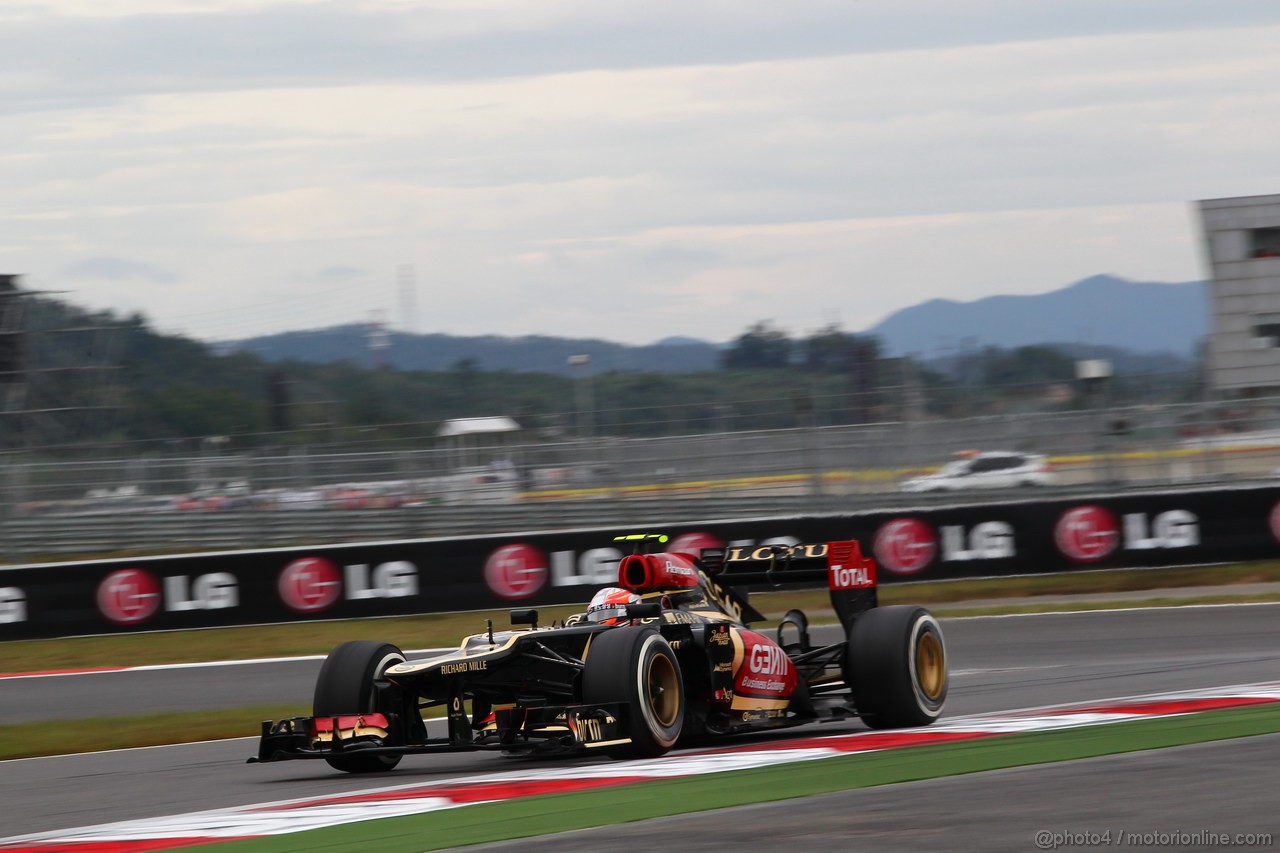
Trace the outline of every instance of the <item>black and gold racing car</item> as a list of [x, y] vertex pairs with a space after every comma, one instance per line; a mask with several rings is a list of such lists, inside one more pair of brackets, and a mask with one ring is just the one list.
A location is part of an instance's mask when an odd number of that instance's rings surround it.
[[[578, 616], [540, 627], [537, 610], [512, 610], [510, 630], [488, 630], [466, 637], [455, 652], [411, 661], [394, 645], [373, 641], [348, 641], [330, 652], [317, 679], [312, 716], [264, 722], [255, 762], [321, 758], [338, 770], [360, 773], [390, 770], [407, 754], [490, 749], [509, 753], [602, 752], [612, 756], [658, 756], [682, 743], [709, 737], [856, 716], [874, 728], [921, 726], [935, 721], [943, 709], [949, 683], [942, 628], [928, 610], [914, 605], [877, 607], [876, 567], [855, 541], [703, 550], [699, 554], [659, 551], [665, 536], [632, 535], [633, 552], [619, 561], [618, 586], [636, 594], [613, 625]], [[805, 614], [793, 609], [784, 616], [771, 637], [748, 627], [765, 619], [749, 603], [746, 585], [824, 582], [845, 637], [829, 645], [813, 646]], [[444, 714], [448, 732], [431, 737], [424, 718]]]

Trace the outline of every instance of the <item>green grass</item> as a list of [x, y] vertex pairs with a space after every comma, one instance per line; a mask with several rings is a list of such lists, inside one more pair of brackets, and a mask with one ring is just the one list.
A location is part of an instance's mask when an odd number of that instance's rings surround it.
[[[8, 724], [0, 726], [0, 760], [50, 755], [69, 754], [258, 735], [260, 721], [309, 714], [310, 708], [304, 705], [279, 705], [193, 712], [155, 713], [78, 720]], [[246, 759], [252, 750], [246, 748]]]
[[297, 851], [366, 851], [370, 853], [406, 853], [505, 840], [605, 825], [624, 817], [631, 821], [896, 783], [1280, 732], [1280, 712], [1272, 705], [1042, 733], [1020, 734], [946, 745], [917, 747], [755, 769], [640, 783], [581, 793], [533, 797], [501, 803], [474, 805], [427, 814], [365, 822], [269, 838], [221, 843], [217, 853], [293, 853]]
[[[228, 659], [325, 654], [338, 643], [355, 638], [385, 639], [405, 648], [454, 647], [464, 635], [481, 631], [489, 618], [498, 627], [508, 625], [508, 610], [373, 619], [291, 623], [276, 625], [92, 637], [2, 642], [4, 661], [0, 670], [11, 672], [175, 663]], [[909, 603], [927, 604], [941, 615], [1034, 612], [1063, 608], [1060, 604], [985, 605], [981, 610], [956, 610], [943, 606], [978, 599], [1134, 591], [1203, 585], [1280, 582], [1280, 561], [1241, 565], [1147, 570], [1081, 571], [1047, 575], [975, 580], [938, 581], [886, 585], [879, 591], [882, 604]], [[756, 593], [752, 597], [753, 604], [774, 621], [791, 607], [809, 611], [817, 623], [830, 606], [825, 590]], [[539, 608], [543, 624], [582, 609], [573, 606]], [[1272, 600], [1263, 595], [1244, 598], [1202, 598], [1193, 603], [1232, 600]], [[1094, 605], [1072, 604], [1069, 609], [1085, 609]], [[1126, 602], [1126, 606], [1138, 606], [1146, 602]]]

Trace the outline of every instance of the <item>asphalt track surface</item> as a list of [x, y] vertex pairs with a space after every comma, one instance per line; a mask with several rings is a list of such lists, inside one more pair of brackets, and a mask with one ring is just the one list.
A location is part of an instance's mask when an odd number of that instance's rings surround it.
[[[982, 713], [1175, 690], [1206, 688], [1275, 680], [1280, 676], [1280, 604], [1214, 606], [943, 620], [953, 673], [947, 715]], [[510, 769], [514, 760], [527, 766], [532, 777], [546, 761], [562, 767], [566, 759], [518, 760], [484, 752], [407, 758], [395, 772], [375, 777], [355, 777], [331, 771], [323, 762], [302, 761], [250, 766], [243, 762], [256, 748], [249, 738], [199, 744], [0, 762], [0, 802], [4, 802], [3, 836], [190, 811], [279, 800]], [[170, 670], [0, 682], [3, 719], [13, 721], [8, 709], [51, 703], [50, 713], [67, 704], [88, 704], [99, 714], [164, 707], [187, 708], [215, 695], [223, 707], [307, 700], [319, 662], [305, 662], [194, 670]], [[856, 730], [858, 723], [810, 725], [756, 739], [784, 739], [788, 736]]]

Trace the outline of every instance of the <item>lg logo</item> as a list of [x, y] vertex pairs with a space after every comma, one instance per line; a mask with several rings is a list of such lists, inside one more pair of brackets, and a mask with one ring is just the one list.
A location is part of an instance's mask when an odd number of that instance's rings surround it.
[[896, 518], [885, 523], [878, 530], [873, 541], [874, 554], [881, 565], [894, 573], [908, 575], [917, 573], [927, 568], [939, 554], [944, 562], [1004, 559], [1016, 556], [1013, 527], [1005, 521], [985, 521], [968, 528], [963, 525], [941, 525], [939, 537], [930, 524], [918, 518]]
[[341, 595], [341, 577], [338, 568], [329, 560], [316, 557], [305, 557], [289, 563], [280, 573], [277, 583], [278, 594], [287, 607], [297, 612], [308, 613], [325, 610], [332, 606]]
[[213, 572], [192, 577], [184, 575], [165, 576], [162, 584], [152, 573], [142, 569], [131, 568], [111, 572], [99, 583], [96, 598], [99, 611], [109, 621], [118, 625], [135, 625], [148, 621], [163, 607], [166, 612], [179, 612], [235, 608], [239, 603], [237, 580], [231, 573]]
[[1268, 524], [1273, 538], [1280, 543], [1280, 502], [1277, 502], [1271, 510], [1268, 516]]
[[1146, 513], [1127, 513], [1120, 524], [1110, 510], [1094, 504], [1073, 508], [1063, 513], [1055, 526], [1055, 541], [1060, 552], [1075, 562], [1084, 563], [1097, 562], [1111, 555], [1122, 544], [1126, 550], [1176, 549], [1195, 546], [1200, 543], [1198, 520], [1195, 514], [1179, 509], [1162, 512], [1149, 517]]
[[548, 578], [548, 562], [545, 554], [539, 549], [526, 544], [513, 544], [500, 547], [490, 554], [484, 565], [484, 575], [487, 587], [499, 597], [506, 600], [520, 600], [534, 595], [546, 585]]
[[1119, 527], [1114, 515], [1106, 508], [1094, 505], [1071, 508], [1060, 517], [1055, 526], [1054, 537], [1059, 551], [1072, 560], [1082, 563], [1096, 562], [1110, 555], [1117, 548], [1119, 541]]
[[0, 587], [0, 624], [9, 624], [25, 622], [27, 618], [27, 612], [26, 597], [22, 589], [15, 587]]
[[330, 560], [319, 557], [306, 557], [291, 562], [282, 569], [277, 582], [277, 590], [281, 600], [288, 608], [300, 613], [313, 613], [327, 610], [343, 597], [348, 601], [410, 597], [418, 594], [419, 589], [416, 565], [406, 561], [391, 561], [374, 566], [371, 571], [369, 564], [349, 564], [341, 570]]
[[1013, 529], [1008, 523], [1001, 521], [988, 521], [974, 526], [966, 538], [965, 528], [961, 526], [943, 526], [942, 533], [943, 559], [949, 561], [959, 561], [1010, 558], [1015, 556]]
[[674, 537], [671, 542], [668, 551], [688, 553], [698, 556], [703, 549], [725, 548], [725, 541], [715, 535], [704, 532], [698, 531], [680, 534]]
[[878, 529], [873, 541], [873, 551], [880, 564], [896, 574], [915, 574], [925, 569], [933, 560], [937, 550], [937, 539], [932, 527], [923, 521], [913, 518], [899, 518], [887, 522]]
[[1126, 548], [1131, 550], [1184, 548], [1199, 545], [1199, 532], [1197, 518], [1193, 513], [1183, 510], [1174, 510], [1157, 514], [1149, 521], [1144, 513], [1133, 513], [1124, 515], [1124, 524]]
[[122, 625], [136, 624], [148, 620], [160, 609], [160, 588], [155, 576], [148, 572], [138, 569], [125, 569], [110, 573], [99, 585], [96, 598], [99, 610], [111, 622]]
[[233, 575], [223, 572], [216, 572], [197, 576], [192, 581], [186, 576], [169, 576], [164, 579], [166, 610], [172, 612], [225, 609], [236, 607], [239, 602], [237, 582]]

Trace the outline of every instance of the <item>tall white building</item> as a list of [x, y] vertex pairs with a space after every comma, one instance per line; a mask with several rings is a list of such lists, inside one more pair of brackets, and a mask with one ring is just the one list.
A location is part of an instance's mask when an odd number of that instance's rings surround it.
[[1280, 194], [1206, 200], [1198, 202], [1211, 274], [1211, 306], [1213, 314], [1207, 355], [1210, 382], [1214, 390], [1227, 396], [1248, 397], [1280, 394]]

